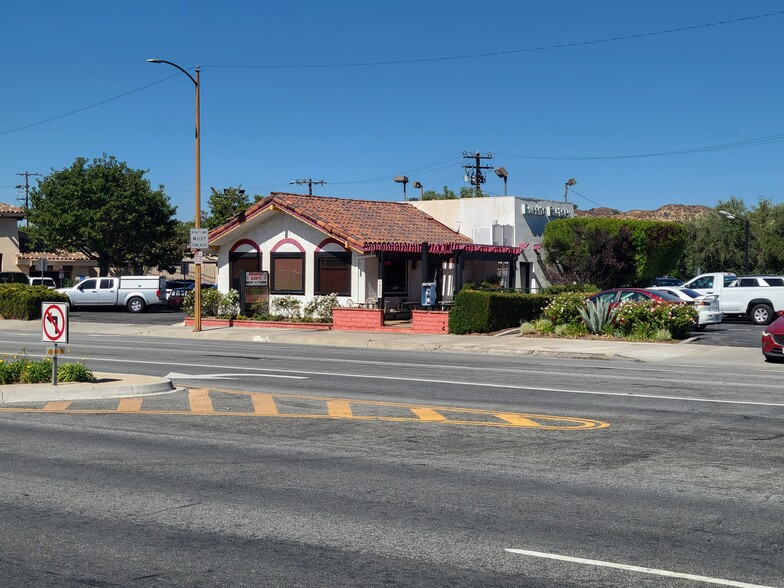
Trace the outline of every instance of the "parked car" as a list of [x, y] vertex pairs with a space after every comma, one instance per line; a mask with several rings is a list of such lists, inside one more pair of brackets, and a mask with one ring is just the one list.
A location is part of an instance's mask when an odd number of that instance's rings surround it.
[[125, 306], [130, 312], [142, 312], [152, 305], [166, 304], [165, 280], [163, 277], [146, 275], [148, 276], [129, 276], [90, 278], [81, 282], [72, 288], [64, 288], [56, 290], [68, 296], [71, 307], [84, 306]]
[[187, 295], [191, 290], [183, 288], [179, 288], [169, 291], [167, 302], [169, 307], [178, 309], [182, 307], [184, 300]]
[[672, 277], [668, 276], [663, 276], [659, 277], [653, 279], [653, 286], [659, 287], [660, 286], [681, 286], [685, 281]]
[[784, 286], [761, 285], [760, 278], [751, 278], [755, 285], [742, 285], [737, 275], [730, 273], [710, 273], [698, 276], [683, 285], [702, 294], [714, 294], [719, 296], [720, 308], [724, 315], [737, 316], [746, 316], [756, 325], [767, 325], [776, 318], [776, 312], [784, 309]]
[[683, 301], [694, 305], [698, 313], [698, 321], [694, 328], [701, 331], [711, 324], [717, 324], [721, 323], [722, 315], [719, 304], [719, 298], [715, 295], [702, 295], [696, 291], [685, 288], [669, 287], [652, 287], [648, 289], [658, 292], [665, 292], [678, 298]]
[[609, 302], [613, 306], [621, 302], [628, 300], [635, 301], [658, 300], [680, 304], [686, 304], [681, 299], [663, 291], [657, 291], [641, 288], [622, 287], [602, 291], [588, 298], [591, 301], [602, 301]]
[[21, 272], [12, 272], [0, 272], [0, 284], [9, 283], [15, 283], [29, 285], [28, 276]]
[[44, 286], [50, 289], [56, 289], [57, 285], [52, 277], [43, 277], [37, 276], [39, 277], [29, 277], [29, 284], [32, 285]]
[[762, 353], [768, 361], [780, 361], [784, 360], [784, 311], [780, 311], [776, 320], [765, 328], [762, 333], [761, 344]]

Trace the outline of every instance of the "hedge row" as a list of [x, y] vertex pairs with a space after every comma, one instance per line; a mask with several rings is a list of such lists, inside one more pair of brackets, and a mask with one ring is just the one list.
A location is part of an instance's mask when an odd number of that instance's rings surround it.
[[21, 284], [0, 284], [0, 317], [7, 319], [32, 320], [41, 319], [41, 306], [43, 302], [68, 302], [67, 295], [56, 292], [43, 286], [29, 286]]
[[553, 295], [538, 294], [504, 293], [462, 289], [455, 298], [454, 305], [449, 314], [449, 332], [458, 334], [491, 332], [513, 327], [518, 327], [522, 321], [532, 321], [540, 317], [543, 308], [553, 299]]

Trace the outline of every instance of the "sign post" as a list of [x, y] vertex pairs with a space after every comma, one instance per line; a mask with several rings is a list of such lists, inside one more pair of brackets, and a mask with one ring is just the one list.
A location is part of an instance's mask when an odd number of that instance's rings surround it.
[[57, 385], [57, 377], [58, 355], [65, 351], [62, 349], [58, 348], [58, 344], [67, 344], [69, 341], [69, 304], [56, 302], [42, 302], [42, 342], [52, 342], [53, 348], [49, 350], [49, 354], [53, 355], [52, 372], [52, 385]]

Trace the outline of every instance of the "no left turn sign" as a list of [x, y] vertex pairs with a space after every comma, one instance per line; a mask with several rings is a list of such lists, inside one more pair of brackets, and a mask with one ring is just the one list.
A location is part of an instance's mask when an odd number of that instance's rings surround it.
[[68, 303], [42, 302], [42, 324], [43, 342], [63, 343], [67, 344], [69, 331], [68, 316]]

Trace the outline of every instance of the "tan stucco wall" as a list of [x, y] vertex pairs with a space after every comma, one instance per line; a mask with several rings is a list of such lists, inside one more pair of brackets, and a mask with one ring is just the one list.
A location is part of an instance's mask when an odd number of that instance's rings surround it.
[[17, 218], [0, 217], [0, 253], [2, 256], [2, 264], [0, 271], [20, 271], [16, 264], [17, 258], [19, 251], [19, 241], [17, 223]]

